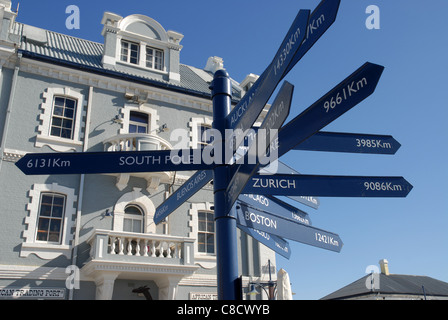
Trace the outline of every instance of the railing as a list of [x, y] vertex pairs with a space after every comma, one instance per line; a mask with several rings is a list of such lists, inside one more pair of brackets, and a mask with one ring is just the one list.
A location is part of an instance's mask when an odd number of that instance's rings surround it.
[[108, 139], [103, 142], [105, 152], [106, 151], [136, 151], [159, 150], [169, 150], [173, 148], [170, 143], [156, 135], [148, 134], [134, 133], [132, 134], [121, 134]]
[[165, 235], [153, 234], [145, 234], [125, 232], [119, 232], [104, 230], [95, 230], [88, 240], [91, 247], [90, 255], [91, 259], [115, 261], [126, 261], [130, 259], [134, 262], [144, 262], [162, 264], [160, 263], [190, 265], [194, 264], [194, 243], [195, 239]]

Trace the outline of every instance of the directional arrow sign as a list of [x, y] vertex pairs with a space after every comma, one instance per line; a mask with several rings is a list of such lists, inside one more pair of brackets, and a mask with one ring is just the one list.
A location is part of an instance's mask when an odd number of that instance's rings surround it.
[[289, 259], [291, 255], [291, 250], [288, 242], [282, 238], [275, 235], [268, 234], [267, 232], [257, 230], [250, 228], [237, 224], [237, 227], [244, 232], [249, 235], [253, 238], [266, 246], [279, 254], [287, 259]]
[[318, 6], [311, 14], [309, 20], [309, 24], [307, 30], [307, 35], [300, 48], [293, 60], [285, 72], [287, 74], [317, 41], [329, 28], [333, 24], [336, 19], [338, 11], [340, 4], [341, 0], [323, 0]]
[[238, 198], [237, 202], [237, 206], [241, 203], [246, 206], [254, 208], [260, 211], [266, 212], [273, 215], [289, 220], [307, 225], [312, 225], [308, 214], [307, 213], [284, 202], [272, 196], [268, 196], [249, 194], [241, 194]]
[[212, 170], [215, 164], [208, 164], [203, 162], [201, 154], [201, 149], [185, 149], [183, 150], [171, 150], [149, 151], [125, 152], [71, 153], [47, 153], [41, 154], [35, 153], [27, 154], [15, 164], [21, 171], [28, 175], [69, 174], [92, 174], [115, 173], [148, 172], [179, 171]]
[[331, 197], [406, 197], [413, 187], [402, 177], [373, 177], [351, 176], [330, 176], [308, 175], [274, 175], [270, 176], [262, 175], [257, 175], [250, 179], [243, 192], [247, 194], [256, 194], [279, 195], [286, 196], [291, 195], [295, 195]]
[[240, 209], [237, 209], [237, 219], [238, 223], [244, 226], [262, 231], [288, 239], [321, 248], [337, 252], [341, 251], [343, 243], [339, 236], [336, 234], [313, 227], [283, 219], [249, 207], [248, 206], [240, 205]]
[[197, 172], [180, 187], [166, 200], [156, 209], [154, 216], [154, 220], [155, 224], [159, 224], [162, 221], [175, 210], [192, 196], [206, 185], [213, 177], [213, 170], [201, 170]]
[[[310, 14], [303, 10], [298, 15], [291, 27], [271, 64], [228, 116], [228, 128], [235, 129], [248, 130], [256, 120], [278, 84], [303, 57], [317, 41], [328, 29], [332, 25], [336, 19], [341, 0], [323, 0], [307, 19], [309, 25], [304, 27], [305, 15]], [[247, 111], [249, 104], [257, 106]], [[306, 27], [306, 39], [303, 31]], [[288, 46], [292, 48], [292, 50], [288, 49]], [[298, 47], [299, 40], [301, 43]], [[291, 40], [295, 41], [292, 44]]]
[[241, 129], [243, 132], [249, 129], [257, 119], [263, 109], [271, 96], [282, 79], [286, 75], [285, 71], [291, 62], [305, 37], [308, 23], [309, 14], [309, 10], [300, 10], [272, 62], [250, 89], [237, 105], [230, 113], [227, 118], [227, 129]]
[[278, 147], [278, 157], [280, 157], [336, 119], [365, 99], [373, 93], [385, 68], [368, 62], [343, 81], [332, 90], [291, 121], [281, 128], [278, 137], [278, 145], [271, 145], [271, 150]]
[[[227, 195], [226, 202], [227, 200], [226, 212], [229, 212], [238, 196], [251, 176], [255, 173], [259, 163], [259, 155], [263, 155], [270, 144], [278, 135], [271, 135], [271, 130], [278, 130], [282, 125], [288, 116], [291, 104], [294, 87], [290, 83], [285, 82], [270, 109], [258, 131], [257, 135], [258, 143], [252, 143], [245, 157], [242, 158], [244, 163], [239, 165], [235, 164], [231, 166], [236, 168], [235, 175], [234, 173], [226, 191]], [[264, 144], [260, 142], [260, 132], [266, 132], [266, 139]]]
[[295, 147], [294, 150], [319, 151], [335, 152], [356, 153], [392, 155], [396, 153], [401, 146], [392, 136], [388, 135], [358, 134], [354, 133], [318, 132]]
[[[275, 161], [268, 166], [260, 169], [259, 173], [262, 174], [299, 174], [301, 173], [290, 167], [279, 160]], [[288, 198], [315, 209], [318, 209], [320, 202], [319, 198], [310, 196], [288, 196]]]

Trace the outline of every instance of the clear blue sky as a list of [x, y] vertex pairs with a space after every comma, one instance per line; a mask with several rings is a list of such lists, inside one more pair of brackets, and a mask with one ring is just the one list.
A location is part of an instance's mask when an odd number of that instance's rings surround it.
[[[391, 273], [428, 276], [448, 282], [448, 153], [448, 100], [447, 96], [448, 50], [446, 15], [448, 4], [446, 0], [419, 1], [415, 0], [362, 0], [352, 1], [342, 0], [337, 21], [285, 78], [295, 86], [291, 117], [296, 116], [367, 61], [385, 66], [385, 70], [375, 93], [370, 97], [327, 127], [325, 131], [384, 134], [390, 134], [403, 145], [395, 156], [339, 154], [298, 151], [287, 153], [282, 160], [300, 172], [309, 174], [394, 176], [404, 176], [414, 187], [408, 197], [396, 199], [320, 198], [321, 204], [318, 210], [290, 202], [309, 213], [314, 226], [339, 234], [345, 244], [340, 254], [291, 242], [292, 253], [290, 261], [277, 257], [277, 269], [283, 268], [289, 272], [296, 299], [318, 299], [364, 276], [368, 265], [377, 265], [380, 259], [388, 259]], [[160, 22], [166, 30], [174, 30], [186, 35], [182, 42], [181, 63], [203, 68], [209, 56], [219, 56], [224, 59], [225, 67], [233, 78], [240, 82], [249, 73], [261, 74], [271, 61], [299, 9], [314, 9], [320, 0], [289, 1], [245, 0], [212, 1], [208, 0], [127, 1], [21, 0], [18, 21], [94, 41], [103, 42], [101, 19], [105, 10], [125, 16], [136, 13], [147, 15]], [[74, 3], [80, 8], [81, 21], [80, 30], [67, 30], [65, 8]], [[365, 12], [368, 5], [377, 5], [380, 10], [380, 30], [368, 30], [364, 24], [368, 16]]]

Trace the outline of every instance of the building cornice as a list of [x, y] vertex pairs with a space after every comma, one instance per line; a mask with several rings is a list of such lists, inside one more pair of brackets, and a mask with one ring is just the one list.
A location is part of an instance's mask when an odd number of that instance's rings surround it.
[[71, 67], [31, 58], [25, 54], [22, 59], [21, 64], [21, 71], [42, 76], [83, 85], [91, 86], [96, 88], [109, 90], [125, 94], [130, 92], [136, 95], [144, 95], [153, 100], [174, 104], [183, 107], [212, 113], [212, 102], [210, 97], [204, 93], [194, 92], [167, 84], [159, 83], [157, 85], [156, 81], [146, 80], [140, 78], [123, 75], [121, 80], [118, 73], [113, 76], [107, 74], [107, 70], [102, 74], [97, 69], [95, 73], [87, 67], [83, 68], [73, 68]]

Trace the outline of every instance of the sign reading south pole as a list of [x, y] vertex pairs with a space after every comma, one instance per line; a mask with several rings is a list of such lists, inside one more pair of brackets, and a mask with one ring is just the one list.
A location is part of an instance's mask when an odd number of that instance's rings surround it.
[[197, 157], [201, 150], [190, 149], [170, 150], [146, 151], [124, 152], [96, 152], [74, 153], [28, 153], [15, 164], [23, 172], [28, 175], [69, 174], [95, 174], [118, 173], [151, 172], [176, 171], [182, 171], [209, 170], [213, 169], [214, 165], [204, 162], [201, 157]]

